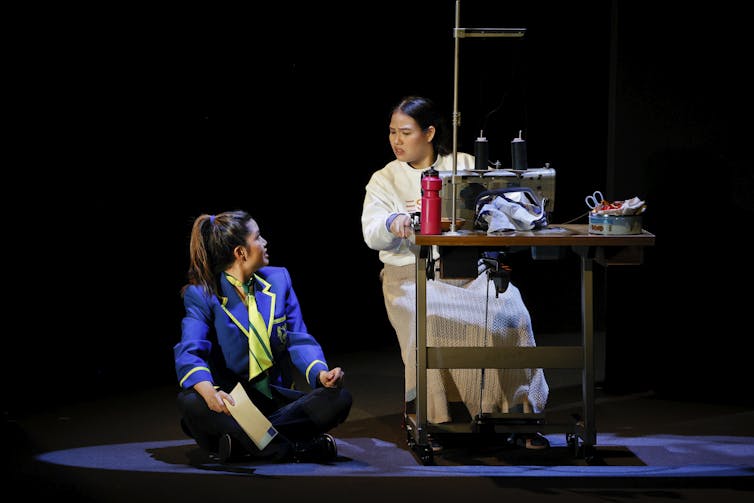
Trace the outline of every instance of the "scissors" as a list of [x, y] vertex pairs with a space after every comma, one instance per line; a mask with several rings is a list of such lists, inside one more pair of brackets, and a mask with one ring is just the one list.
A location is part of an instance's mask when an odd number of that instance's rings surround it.
[[598, 190], [594, 191], [592, 195], [587, 195], [585, 198], [585, 202], [588, 207], [593, 210], [601, 206], [602, 202], [605, 200], [602, 193]]

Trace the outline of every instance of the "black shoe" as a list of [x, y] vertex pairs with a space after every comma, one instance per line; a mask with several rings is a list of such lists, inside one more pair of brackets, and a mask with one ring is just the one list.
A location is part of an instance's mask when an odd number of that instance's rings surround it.
[[337, 445], [334, 438], [329, 434], [322, 434], [307, 442], [299, 442], [294, 445], [293, 457], [296, 462], [305, 462], [326, 463], [334, 461], [337, 457]]
[[443, 445], [434, 437], [428, 434], [427, 437], [428, 443], [433, 453], [438, 453], [442, 451], [443, 449]]
[[220, 436], [218, 443], [218, 447], [217, 458], [220, 463], [226, 463], [230, 460], [233, 453], [233, 449], [232, 440], [230, 435], [226, 433]]
[[531, 434], [517, 435], [512, 436], [513, 442], [520, 447], [523, 447], [530, 450], [539, 450], [548, 449], [550, 446], [548, 439], [540, 433], [535, 433]]

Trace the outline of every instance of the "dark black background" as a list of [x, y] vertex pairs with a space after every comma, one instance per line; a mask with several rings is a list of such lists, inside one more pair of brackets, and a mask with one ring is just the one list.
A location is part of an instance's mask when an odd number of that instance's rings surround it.
[[[432, 96], [451, 118], [453, 91], [455, 1], [283, 3], [245, 8], [194, 8], [75, 11], [68, 7], [18, 15], [23, 31], [14, 42], [7, 140], [17, 154], [7, 160], [4, 206], [10, 307], [4, 355], [9, 410], [21, 411], [44, 405], [26, 392], [42, 385], [49, 403], [90, 399], [96, 395], [175, 382], [171, 348], [180, 336], [181, 301], [178, 294], [188, 265], [188, 237], [193, 219], [200, 214], [242, 208], [254, 214], [269, 245], [271, 264], [289, 267], [309, 328], [330, 354], [398, 345], [384, 313], [377, 255], [362, 242], [360, 216], [365, 184], [392, 157], [387, 140], [388, 111], [405, 94]], [[462, 1], [461, 27], [526, 27], [524, 40], [461, 40], [459, 56], [459, 149], [473, 152], [473, 142], [482, 127], [490, 142], [490, 158], [509, 164], [509, 141], [523, 129], [531, 168], [548, 163], [557, 170], [554, 224], [583, 215], [583, 196], [600, 188], [610, 200], [639, 196], [649, 203], [643, 226], [658, 236], [642, 266], [595, 272], [601, 300], [599, 329], [608, 329], [608, 373], [616, 389], [647, 388], [678, 398], [733, 401], [752, 400], [741, 384], [747, 380], [751, 267], [743, 237], [752, 215], [752, 174], [748, 151], [751, 79], [745, 72], [743, 17], [731, 1], [697, 8], [681, 2], [490, 2]], [[579, 277], [576, 256], [538, 264], [523, 256], [513, 258], [514, 279], [532, 312], [535, 333], [579, 330]]]

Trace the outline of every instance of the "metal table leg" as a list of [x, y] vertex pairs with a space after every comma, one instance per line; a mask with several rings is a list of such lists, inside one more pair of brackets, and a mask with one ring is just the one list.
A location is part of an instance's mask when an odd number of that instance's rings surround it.
[[582, 388], [584, 416], [583, 421], [583, 437], [585, 456], [596, 444], [596, 432], [594, 402], [594, 387], [595, 373], [594, 350], [594, 314], [593, 291], [593, 259], [586, 254], [581, 254], [581, 294], [582, 316], [582, 343], [584, 350], [584, 363], [582, 373]]

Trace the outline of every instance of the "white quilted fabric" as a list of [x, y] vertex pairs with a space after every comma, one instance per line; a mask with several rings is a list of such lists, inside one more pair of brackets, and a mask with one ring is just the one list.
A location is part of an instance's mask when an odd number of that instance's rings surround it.
[[[494, 285], [488, 281], [486, 273], [473, 280], [431, 280], [427, 282], [427, 318], [428, 346], [536, 346], [531, 325], [530, 316], [517, 288], [512, 284], [496, 299]], [[516, 405], [522, 405], [525, 412], [541, 412], [546, 405], [549, 389], [542, 369], [428, 369], [427, 373], [428, 393], [428, 422], [439, 423], [453, 420], [449, 412], [448, 399], [459, 398], [465, 404], [472, 417], [481, 412], [507, 412]], [[383, 292], [389, 318], [397, 334], [406, 370], [405, 388], [407, 401], [416, 397], [415, 281], [415, 265], [401, 267], [386, 265], [383, 274]], [[482, 372], [484, 372], [484, 385], [482, 388]]]

